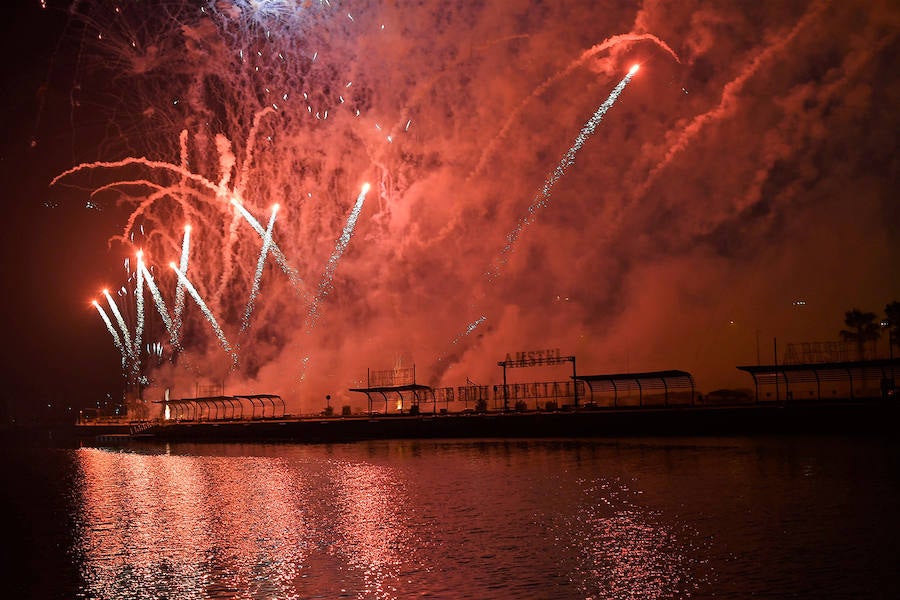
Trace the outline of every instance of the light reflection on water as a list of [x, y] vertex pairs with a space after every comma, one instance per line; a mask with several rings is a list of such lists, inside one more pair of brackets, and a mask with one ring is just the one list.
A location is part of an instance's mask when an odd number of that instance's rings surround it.
[[[74, 488], [75, 554], [83, 580], [78, 598], [677, 598], [803, 592], [819, 576], [833, 592], [856, 590], [865, 579], [830, 581], [827, 567], [811, 568], [834, 559], [821, 550], [840, 543], [864, 516], [833, 523], [854, 502], [878, 513], [898, 498], [880, 491], [861, 500], [835, 491], [851, 475], [859, 480], [859, 460], [842, 467], [820, 449], [808, 453], [778, 441], [773, 451], [762, 442], [643, 443], [464, 441], [401, 441], [334, 445], [181, 445], [132, 451], [74, 450], [77, 469]], [[845, 566], [845, 576], [866, 567], [862, 562]], [[812, 549], [790, 533], [804, 535], [816, 547]], [[808, 578], [798, 585], [797, 572]], [[782, 520], [772, 529], [773, 515]]]
[[304, 520], [302, 488], [295, 481], [296, 473], [273, 459], [150, 455], [83, 449], [78, 451], [78, 463], [81, 471], [80, 506], [77, 556], [81, 559], [85, 596], [93, 598], [231, 598], [236, 596], [298, 598], [294, 585], [294, 571], [304, 560]]

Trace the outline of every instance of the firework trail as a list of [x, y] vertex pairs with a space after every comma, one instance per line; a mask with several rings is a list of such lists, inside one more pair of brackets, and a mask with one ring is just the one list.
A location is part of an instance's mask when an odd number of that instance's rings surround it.
[[[337, 242], [334, 250], [327, 264], [316, 295], [311, 301], [310, 307], [307, 315], [305, 331], [307, 335], [311, 334], [318, 320], [319, 314], [318, 307], [330, 291], [333, 278], [338, 262], [349, 244], [355, 225], [370, 187], [370, 183], [364, 183], [358, 196], [355, 204], [348, 218], [342, 233]], [[302, 359], [299, 380], [304, 381], [306, 369], [310, 361], [311, 355], [307, 355]]]
[[327, 264], [318, 288], [317, 294], [313, 299], [308, 313], [306, 330], [309, 334], [318, 320], [318, 305], [327, 295], [330, 291], [333, 278], [338, 263], [349, 243], [365, 199], [370, 187], [370, 183], [364, 183], [358, 196], [355, 204], [347, 220], [342, 233], [337, 242], [334, 250]]
[[135, 356], [140, 356], [141, 350], [141, 342], [145, 323], [144, 306], [144, 273], [143, 252], [139, 250], [137, 253], [137, 265], [135, 297], [136, 297], [136, 322], [134, 346], [135, 346]]
[[549, 204], [553, 187], [565, 174], [568, 168], [574, 163], [576, 154], [593, 133], [607, 112], [613, 105], [639, 68], [638, 64], [634, 65], [627, 74], [615, 87], [607, 98], [582, 128], [571, 147], [564, 155], [556, 167], [547, 178], [542, 187], [527, 210], [528, 214], [521, 218], [513, 229], [506, 236], [507, 242], [494, 261], [492, 269], [486, 274], [491, 281], [498, 276], [501, 269], [506, 263], [514, 245], [527, 226], [535, 220], [537, 211]]
[[670, 46], [653, 34], [645, 33], [640, 34], [630, 33], [613, 36], [583, 52], [581, 56], [568, 65], [564, 70], [553, 75], [541, 84], [513, 110], [509, 114], [500, 130], [488, 144], [483, 151], [476, 166], [467, 179], [479, 175], [486, 165], [488, 159], [498, 147], [500, 141], [509, 132], [518, 116], [530, 101], [544, 93], [550, 86], [569, 75], [573, 71], [584, 64], [590, 58], [603, 51], [620, 44], [648, 40], [654, 42], [673, 57], [675, 61], [680, 63], [679, 57]]
[[250, 170], [253, 160], [255, 147], [257, 136], [261, 121], [265, 116], [275, 114], [275, 110], [271, 107], [267, 107], [255, 114], [252, 127], [247, 141], [246, 156], [241, 169], [239, 178], [235, 183], [234, 189], [237, 196], [242, 197], [247, 182], [249, 178]]
[[191, 282], [177, 267], [173, 261], [169, 266], [175, 271], [179, 279], [198, 305], [205, 316], [211, 325], [223, 348], [232, 356], [233, 364], [237, 364], [238, 358], [228, 341], [223, 331], [217, 321], [214, 315]]
[[122, 355], [122, 366], [125, 364], [127, 355], [121, 339], [106, 313], [96, 300], [92, 302], [93, 306], [97, 309], [100, 315], [112, 337], [115, 345]]
[[[302, 280], [294, 269], [289, 265], [285, 256], [275, 241], [270, 239], [270, 246], [269, 250], [272, 254], [283, 273], [287, 276], [292, 287], [299, 293], [302, 291]], [[243, 205], [237, 198], [233, 198], [231, 202], [245, 219], [261, 237], [265, 242], [266, 232], [258, 221]]]
[[121, 313], [118, 308], [108, 289], [104, 289], [102, 292], [106, 298], [111, 310], [112, 311], [121, 330], [124, 341], [123, 345], [126, 349], [126, 353], [130, 358], [132, 355], [132, 346], [128, 328]]
[[267, 255], [272, 244], [272, 237], [274, 225], [279, 205], [275, 204], [272, 208], [272, 212], [263, 240], [263, 244], [261, 249], [249, 298], [247, 304], [241, 330], [242, 333], [249, 327], [250, 319], [254, 306], [255, 299], [259, 291], [261, 278]]
[[662, 160], [653, 168], [640, 185], [630, 195], [631, 201], [627, 202], [616, 217], [617, 222], [633, 203], [645, 195], [661, 174], [672, 162], [676, 156], [686, 149], [692, 141], [705, 127], [730, 116], [737, 111], [739, 104], [736, 100], [745, 84], [770, 60], [780, 55], [788, 45], [828, 7], [828, 3], [818, 2], [811, 6], [809, 10], [786, 35], [778, 36], [775, 42], [753, 57], [739, 75], [724, 86], [719, 103], [708, 111], [696, 116], [684, 127], [671, 144]]
[[452, 340], [451, 344], [456, 344], [463, 338], [469, 335], [473, 331], [482, 323], [487, 320], [486, 315], [483, 315], [468, 325], [465, 331], [459, 334]]
[[147, 285], [159, 313], [165, 325], [167, 332], [173, 340], [173, 346], [177, 347], [174, 336], [173, 322], [169, 315], [161, 294], [150, 271], [143, 262], [139, 262], [139, 268], [142, 272]]
[[200, 175], [191, 172], [184, 167], [163, 161], [155, 161], [140, 157], [129, 157], [118, 161], [99, 161], [79, 164], [61, 173], [52, 179], [49, 185], [53, 186], [62, 179], [84, 170], [102, 169], [112, 169], [126, 167], [133, 165], [141, 165], [151, 169], [158, 169], [180, 175], [183, 179], [197, 183], [201, 187], [218, 195], [221, 190], [215, 183]]
[[[179, 337], [182, 324], [182, 318], [185, 301], [185, 288], [180, 277], [176, 280], [175, 298], [171, 334], [172, 342], [174, 347], [179, 348], [180, 344]], [[181, 273], [187, 274], [190, 249], [190, 235], [192, 229], [190, 225], [186, 225], [184, 229], [184, 234], [182, 244], [182, 249], [178, 271]]]
[[790, 43], [816, 18], [827, 8], [828, 4], [823, 2], [818, 2], [795, 25], [787, 35], [777, 38], [777, 42], [770, 46], [752, 59], [746, 69], [736, 78], [728, 83], [723, 89], [721, 100], [718, 105], [708, 112], [698, 116], [686, 127], [674, 144], [670, 147], [663, 160], [651, 173], [651, 177], [655, 177], [658, 172], [670, 163], [675, 155], [683, 150], [697, 133], [701, 129], [710, 122], [721, 118], [736, 111], [738, 104], [734, 101], [735, 97], [746, 82], [761, 69], [767, 60], [777, 55]]

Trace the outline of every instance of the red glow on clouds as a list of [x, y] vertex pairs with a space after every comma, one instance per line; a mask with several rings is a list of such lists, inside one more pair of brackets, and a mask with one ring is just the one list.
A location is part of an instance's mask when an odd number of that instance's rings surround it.
[[[185, 21], [149, 29], [164, 37], [153, 47], [181, 49], [161, 56], [134, 50], [125, 35], [155, 16], [128, 7], [106, 31], [96, 50], [117, 57], [114, 81], [149, 82], [140, 101], [157, 119], [118, 145], [144, 160], [112, 151], [85, 170], [110, 179], [91, 200], [129, 206], [133, 211], [115, 241], [164, 261], [181, 254], [181, 239], [170, 230], [189, 219], [197, 235], [190, 242], [189, 278], [242, 355], [236, 372], [195, 305], [184, 306], [186, 360], [152, 368], [146, 397], [190, 394], [199, 378], [227, 381], [234, 393], [281, 392], [297, 412], [315, 406], [329, 393], [339, 404], [356, 402], [346, 391], [371, 369], [416, 365], [421, 384], [456, 386], [469, 380], [496, 382], [496, 361], [509, 352], [554, 346], [578, 357], [579, 370], [597, 373], [677, 368], [692, 371], [701, 390], [752, 385], [733, 366], [756, 361], [756, 339], [834, 340], [844, 311], [859, 304], [876, 311], [900, 294], [900, 283], [882, 275], [898, 262], [892, 185], [884, 170], [896, 150], [890, 137], [859, 132], [900, 130], [891, 102], [899, 87], [888, 72], [891, 25], [900, 17], [900, 6], [847, 2], [835, 7], [780, 5], [754, 20], [733, 6], [666, 6], [592, 2], [551, 4], [537, 16], [525, 0], [499, 13], [464, 6], [465, 27], [454, 26], [427, 6], [401, 10], [374, 2], [370, 13], [387, 27], [375, 28], [322, 8], [311, 23], [294, 23], [290, 12], [263, 28], [242, 22], [241, 11], [177, 13]], [[528, 206], [572, 139], [620, 78], [624, 64], [636, 75], [635, 56], [652, 63], [652, 76], [626, 89], [553, 189], [553, 203], [533, 214]], [[249, 327], [241, 324], [264, 236], [224, 201], [228, 199], [265, 225], [265, 207], [284, 207], [272, 229], [272, 244], [262, 273]], [[515, 223], [529, 220], [500, 278], [488, 281], [484, 276]], [[354, 206], [358, 183], [371, 177], [372, 189], [334, 265], [328, 259]], [[162, 272], [157, 284], [172, 311], [177, 278]], [[802, 316], [780, 309], [799, 295], [812, 301]], [[310, 332], [302, 326], [320, 289], [326, 289]], [[85, 174], [72, 172], [61, 181], [77, 185]], [[239, 20], [216, 29], [209, 19]], [[733, 315], [738, 326], [720, 329]]]

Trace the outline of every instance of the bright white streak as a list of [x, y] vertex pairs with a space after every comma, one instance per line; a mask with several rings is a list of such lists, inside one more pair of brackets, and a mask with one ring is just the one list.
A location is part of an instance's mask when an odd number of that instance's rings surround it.
[[486, 316], [482, 314], [482, 316], [468, 326], [464, 335], [467, 335], [473, 331], [478, 325], [486, 320]]
[[366, 197], [370, 187], [369, 183], [364, 183], [354, 206], [348, 218], [341, 235], [337, 241], [335, 248], [326, 266], [315, 297], [312, 302], [308, 315], [307, 332], [312, 329], [318, 317], [317, 306], [330, 291], [333, 278], [338, 263], [348, 245]]
[[260, 253], [254, 278], [247, 304], [241, 330], [243, 332], [249, 327], [250, 317], [253, 311], [255, 299], [259, 292], [261, 278], [266, 258], [269, 252], [272, 241], [272, 235], [278, 208], [277, 203], [273, 207], [269, 222], [263, 238], [263, 244]]
[[136, 296], [136, 325], [134, 345], [135, 356], [140, 356], [141, 352], [141, 343], [145, 321], [144, 308], [144, 270], [143, 255], [142, 251], [138, 251], [137, 256], [136, 275], [137, 275], [135, 292]]
[[[182, 324], [182, 317], [185, 300], [185, 290], [180, 277], [176, 282], [174, 312], [171, 336], [173, 345], [178, 349], [180, 346], [179, 337]], [[178, 270], [186, 275], [188, 267], [190, 246], [190, 241], [191, 225], [186, 225], [184, 231], [184, 236], [182, 246], [182, 251]]]
[[613, 105], [639, 68], [636, 64], [629, 72], [615, 87], [606, 99], [585, 124], [577, 136], [573, 144], [565, 154], [553, 171], [549, 174], [540, 190], [535, 196], [532, 203], [528, 208], [525, 216], [521, 217], [516, 225], [506, 236], [507, 242], [495, 259], [491, 270], [486, 273], [489, 279], [494, 280], [499, 274], [501, 269], [506, 263], [514, 245], [527, 226], [535, 220], [537, 211], [549, 204], [553, 187], [565, 174], [567, 170], [575, 161], [576, 154], [593, 133], [607, 112]]
[[203, 300], [199, 293], [184, 273], [179, 270], [174, 263], [170, 263], [170, 267], [175, 271], [178, 277], [183, 283], [184, 286], [193, 298], [210, 323], [214, 331], [225, 351], [232, 355], [233, 362], [237, 364], [237, 357], [212, 312]]
[[121, 339], [106, 313], [97, 301], [93, 301], [93, 304], [98, 311], [113, 339], [115, 345], [122, 355], [122, 363], [124, 366], [126, 359], [126, 352]]
[[456, 344], [464, 337], [468, 335], [473, 331], [483, 322], [487, 319], [486, 315], [482, 315], [477, 319], [473, 322], [468, 325], [465, 331], [459, 334], [452, 340], [451, 344]]
[[[302, 281], [296, 271], [290, 267], [285, 256], [274, 240], [270, 241], [270, 251], [281, 269], [288, 278], [292, 286], [299, 291]], [[257, 219], [236, 199], [232, 199], [232, 204], [237, 207], [238, 211], [260, 236], [263, 240], [266, 234], [265, 231]]]
[[143, 272], [147, 286], [150, 291], [158, 311], [164, 323], [169, 334], [173, 339], [173, 346], [177, 346], [174, 340], [174, 336], [173, 323], [169, 315], [163, 299], [149, 270], [143, 262], [139, 262], [139, 267]]
[[124, 346], [127, 350], [126, 353], [129, 357], [132, 356], [131, 346], [131, 339], [126, 324], [114, 300], [108, 290], [103, 290], [103, 294], [104, 294], [120, 328], [124, 339]]

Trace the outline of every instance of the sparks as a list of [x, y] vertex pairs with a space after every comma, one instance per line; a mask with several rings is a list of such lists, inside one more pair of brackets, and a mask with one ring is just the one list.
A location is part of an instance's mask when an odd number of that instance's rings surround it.
[[143, 273], [144, 279], [153, 299], [159, 313], [165, 325], [167, 331], [172, 341], [173, 346], [178, 350], [178, 345], [173, 327], [173, 322], [170, 317], [161, 294], [150, 271], [142, 261], [138, 266]]
[[[298, 293], [302, 292], [302, 280], [296, 271], [289, 265], [285, 256], [275, 241], [270, 239], [270, 251], [284, 274], [288, 277], [289, 281], [292, 286]], [[266, 235], [265, 231], [259, 222], [242, 204], [237, 198], [232, 198], [232, 203], [238, 210], [240, 214], [260, 236], [264, 240]]]
[[211, 325], [224, 350], [232, 356], [233, 362], [235, 365], [238, 359], [214, 315], [189, 279], [177, 267], [173, 261], [168, 265], [176, 274], [195, 301]]
[[241, 330], [243, 332], [249, 327], [250, 319], [254, 306], [255, 299], [259, 292], [260, 283], [266, 258], [269, 252], [272, 242], [272, 235], [277, 212], [279, 207], [276, 203], [272, 208], [271, 216], [264, 234], [262, 247], [258, 258], [256, 270], [249, 297], [246, 307]]
[[490, 280], [494, 280], [499, 274], [501, 269], [508, 262], [508, 257], [521, 234], [536, 218], [537, 211], [549, 204], [553, 187], [565, 174], [568, 168], [574, 163], [576, 154], [593, 133], [607, 112], [613, 105], [638, 69], [636, 64], [629, 72], [615, 87], [606, 99], [585, 124], [577, 136], [573, 144], [564, 155], [554, 170], [549, 174], [540, 190], [535, 196], [525, 216], [521, 217], [516, 225], [506, 236], [506, 243], [493, 262], [492, 268], [486, 274]]
[[[185, 289], [180, 277], [176, 280], [174, 311], [171, 336], [173, 344], [177, 349], [180, 345], [179, 335], [183, 322], [182, 318], [185, 301]], [[190, 249], [190, 237], [192, 229], [191, 225], [185, 225], [179, 268], [179, 272], [186, 275], [188, 270]]]
[[123, 345], [126, 349], [126, 353], [130, 358], [132, 355], [132, 346], [128, 328], [123, 317], [110, 293], [108, 289], [104, 289], [102, 292], [106, 298], [112, 312], [115, 317], [123, 336]]
[[[144, 273], [145, 269], [143, 261], [143, 253], [140, 249], [137, 253], [137, 265], [136, 269], [137, 273], [135, 293], [136, 301], [136, 323], [134, 344], [135, 348], [135, 355], [140, 357], [140, 350], [145, 322], [144, 308]], [[139, 368], [137, 363], [134, 368]]]
[[110, 334], [116, 347], [120, 351], [123, 368], [127, 358], [127, 354], [120, 337], [114, 327], [108, 316], [99, 303], [95, 300], [91, 303], [98, 311]]
[[318, 305], [330, 292], [333, 278], [338, 263], [349, 243], [366, 196], [370, 189], [370, 185], [367, 181], [362, 186], [353, 209], [348, 217], [342, 233], [328, 262], [319, 285], [317, 295], [313, 298], [307, 317], [307, 332], [311, 331], [318, 319]]

